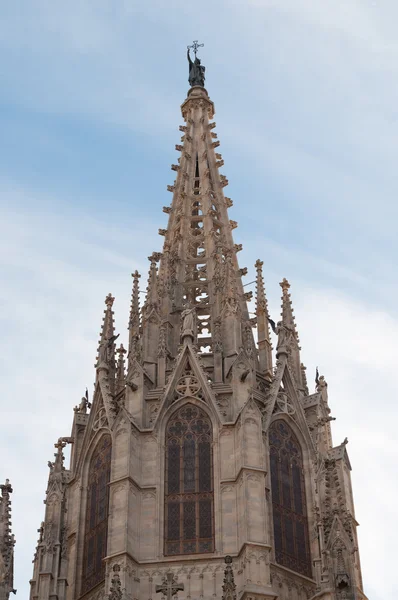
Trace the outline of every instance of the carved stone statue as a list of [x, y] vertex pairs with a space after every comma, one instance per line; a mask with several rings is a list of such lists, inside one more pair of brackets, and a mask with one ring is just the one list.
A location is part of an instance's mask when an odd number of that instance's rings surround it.
[[274, 333], [278, 335], [277, 351], [282, 347], [286, 348], [289, 344], [294, 333], [293, 330], [281, 321], [279, 321], [275, 326], [275, 322], [272, 319], [268, 318], [272, 329]]
[[181, 314], [182, 322], [182, 337], [188, 335], [194, 338], [194, 325], [195, 313], [195, 309], [187, 307]]
[[189, 64], [189, 78], [188, 80], [191, 87], [195, 86], [199, 86], [204, 87], [205, 77], [205, 67], [201, 65], [200, 59], [196, 55], [194, 61], [191, 60], [189, 47], [187, 51], [187, 56]]
[[85, 396], [82, 397], [79, 405], [74, 410], [79, 413], [82, 414], [87, 414], [87, 409], [91, 409], [91, 403], [89, 402], [88, 395], [88, 391], [86, 387], [86, 392]]
[[117, 338], [118, 338], [120, 334], [116, 335], [114, 335], [107, 339], [103, 340], [100, 344], [99, 349], [99, 357], [98, 364], [103, 363], [103, 362], [107, 364], [109, 361], [109, 351]]

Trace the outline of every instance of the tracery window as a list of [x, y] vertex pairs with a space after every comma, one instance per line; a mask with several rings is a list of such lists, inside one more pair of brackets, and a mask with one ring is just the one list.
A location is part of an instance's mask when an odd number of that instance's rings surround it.
[[302, 451], [299, 443], [291, 428], [282, 420], [276, 420], [271, 424], [269, 432], [271, 482], [276, 562], [308, 577], [312, 576], [305, 488]]
[[106, 556], [107, 544], [108, 514], [109, 506], [109, 487], [111, 463], [111, 435], [104, 435], [100, 440], [92, 456], [89, 467], [87, 491], [87, 503], [86, 510], [83, 561], [82, 594], [86, 592], [105, 579], [105, 566], [102, 559]]
[[178, 410], [169, 420], [166, 431], [165, 492], [165, 555], [175, 555], [214, 552], [214, 510], [213, 487], [212, 432], [212, 424], [206, 413], [196, 406], [188, 404]]

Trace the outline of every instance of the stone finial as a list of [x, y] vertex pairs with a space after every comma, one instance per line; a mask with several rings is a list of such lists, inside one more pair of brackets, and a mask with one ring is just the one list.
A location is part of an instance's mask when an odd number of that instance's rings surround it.
[[106, 297], [105, 299], [105, 303], [107, 307], [112, 308], [115, 298], [115, 296], [114, 298], [110, 292]]
[[283, 278], [282, 282], [279, 283], [283, 291], [283, 292], [287, 292], [289, 290], [290, 286], [290, 285], [289, 281], [285, 278]]
[[224, 577], [222, 589], [223, 589], [222, 600], [236, 600], [237, 597], [236, 592], [236, 586], [234, 581], [234, 577], [232, 565], [233, 561], [231, 556], [227, 555], [224, 560], [226, 565], [224, 572]]
[[122, 590], [120, 576], [119, 574], [121, 569], [119, 564], [115, 564], [113, 567], [113, 571], [112, 576], [110, 589], [108, 597], [108, 600], [122, 600], [123, 596], [123, 592]]

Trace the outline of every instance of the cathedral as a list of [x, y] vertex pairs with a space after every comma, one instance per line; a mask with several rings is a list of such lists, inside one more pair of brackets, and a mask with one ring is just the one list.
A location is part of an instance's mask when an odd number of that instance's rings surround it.
[[[175, 183], [167, 186], [172, 202], [162, 210], [168, 215], [168, 228], [158, 230], [164, 241], [162, 251], [151, 254], [146, 292], [140, 290], [140, 273], [134, 271], [126, 348], [119, 343], [114, 321], [114, 296], [106, 296], [92, 399], [87, 393], [75, 409], [71, 433], [55, 442], [55, 457], [50, 463], [44, 515], [34, 556], [29, 600], [170, 600], [176, 596], [180, 600], [364, 600], [347, 443], [333, 445], [326, 378], [317, 372], [315, 392], [308, 389], [288, 280], [281, 279], [281, 318], [276, 324], [269, 315], [261, 260], [256, 260], [255, 313], [248, 312], [253, 292], [246, 292], [241, 279], [247, 272], [237, 264], [241, 244], [234, 244], [233, 231], [238, 224], [227, 216], [233, 201], [224, 193], [229, 180], [220, 171], [224, 164], [215, 131], [214, 106], [205, 87], [205, 73], [194, 42], [192, 59], [188, 49], [189, 91], [182, 105], [181, 142], [175, 146], [180, 158], [170, 167], [175, 173]], [[10, 527], [10, 483], [0, 486], [0, 600], [7, 600], [13, 590], [13, 539]], [[65, 465], [64, 450], [70, 444], [70, 462]]]

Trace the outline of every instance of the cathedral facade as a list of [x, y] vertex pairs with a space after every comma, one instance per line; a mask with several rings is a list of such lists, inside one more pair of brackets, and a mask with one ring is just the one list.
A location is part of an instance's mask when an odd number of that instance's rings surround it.
[[[240, 599], [245, 600], [364, 600], [347, 445], [332, 443], [328, 389], [324, 376], [318, 376], [314, 394], [308, 389], [287, 279], [281, 281], [281, 320], [276, 324], [269, 318], [261, 261], [256, 262], [255, 316], [249, 313], [247, 304], [253, 294], [244, 290], [238, 256], [241, 246], [234, 243], [232, 231], [238, 225], [227, 216], [233, 201], [223, 194], [229, 180], [219, 172], [223, 164], [214, 124], [214, 106], [204, 86], [204, 69], [196, 59], [189, 61], [191, 86], [182, 107], [181, 143], [175, 146], [180, 158], [172, 167], [177, 179], [168, 187], [172, 200], [163, 210], [168, 216], [168, 228], [158, 232], [165, 238], [162, 251], [149, 256], [149, 273], [145, 299], [140, 307], [140, 273], [133, 273], [128, 349], [116, 344], [112, 294], [107, 295], [97, 361], [95, 387], [91, 404], [87, 395], [75, 409], [71, 435], [57, 440], [54, 460], [50, 462], [44, 517], [34, 558], [30, 600], [153, 600], [176, 595], [182, 600]], [[64, 465], [64, 447], [71, 444], [70, 465]]]

